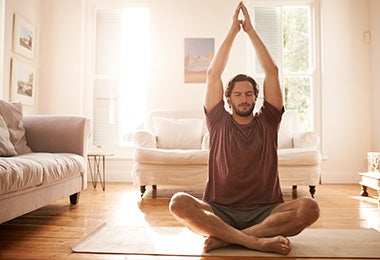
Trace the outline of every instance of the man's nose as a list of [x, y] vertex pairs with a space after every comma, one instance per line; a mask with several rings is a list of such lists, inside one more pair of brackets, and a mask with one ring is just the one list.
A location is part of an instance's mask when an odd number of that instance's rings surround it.
[[246, 95], [242, 95], [242, 101], [246, 102], [247, 101], [249, 97]]

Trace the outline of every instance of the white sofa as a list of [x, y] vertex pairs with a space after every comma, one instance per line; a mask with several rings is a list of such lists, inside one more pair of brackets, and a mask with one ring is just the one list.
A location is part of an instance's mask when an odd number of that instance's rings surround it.
[[[140, 187], [142, 197], [146, 189], [146, 185], [152, 185], [154, 195], [158, 185], [170, 185], [203, 188], [207, 180], [208, 146], [208, 134], [204, 122], [204, 114], [202, 110], [196, 111], [152, 110], [148, 118], [145, 129], [136, 131], [133, 137], [135, 147], [133, 157], [134, 162], [131, 174], [133, 183]], [[293, 192], [296, 191], [298, 185], [306, 185], [310, 187], [310, 193], [314, 197], [315, 187], [319, 184], [321, 171], [320, 165], [321, 161], [321, 155], [318, 149], [319, 143], [319, 138], [315, 133], [301, 131], [298, 113], [288, 109], [283, 116], [279, 132], [279, 148], [278, 152], [279, 160], [279, 171], [281, 186], [288, 186], [293, 188]]]
[[154, 191], [158, 185], [184, 186], [198, 188], [203, 188], [207, 180], [208, 149], [208, 133], [204, 121], [204, 115], [202, 110], [196, 111], [158, 110], [152, 110], [146, 122], [144, 130], [137, 130], [133, 136], [135, 146], [133, 157], [134, 162], [131, 174], [132, 178], [134, 184], [140, 186], [141, 196], [144, 194], [146, 185], [152, 185]]
[[[4, 222], [39, 208], [67, 196], [73, 205], [78, 203], [79, 193], [87, 187], [86, 159], [87, 145], [90, 129], [90, 120], [80, 116], [58, 116], [54, 115], [38, 116], [22, 116], [21, 104], [17, 104], [13, 107], [7, 102], [0, 100], [0, 186], [0, 223]], [[8, 114], [6, 108], [10, 109]]]

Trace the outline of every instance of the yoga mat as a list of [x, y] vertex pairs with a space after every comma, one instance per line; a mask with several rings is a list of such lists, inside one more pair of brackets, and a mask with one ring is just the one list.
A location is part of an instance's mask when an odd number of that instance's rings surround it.
[[[183, 227], [143, 227], [111, 226], [104, 223], [91, 233], [82, 239], [71, 248], [73, 252], [83, 253], [119, 254], [142, 255], [183, 256], [214, 256], [269, 257], [284, 257], [282, 255], [251, 250], [237, 246], [232, 246], [225, 248], [213, 250], [208, 253], [203, 252], [203, 243], [205, 238], [192, 232], [188, 229]], [[380, 258], [380, 232], [373, 229], [314, 229], [310, 228], [305, 230], [298, 235], [290, 238], [292, 245], [292, 251], [285, 257], [344, 258]]]

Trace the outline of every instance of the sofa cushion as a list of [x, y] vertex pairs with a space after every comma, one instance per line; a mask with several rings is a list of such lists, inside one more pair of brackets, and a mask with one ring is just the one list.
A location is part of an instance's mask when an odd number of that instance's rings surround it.
[[68, 177], [80, 175], [85, 171], [86, 163], [83, 157], [75, 154], [67, 153], [29, 153], [25, 154], [6, 158], [0, 158], [0, 194], [32, 187], [38, 185], [56, 182]]
[[72, 176], [76, 176], [83, 173], [85, 171], [86, 163], [83, 157], [79, 155], [70, 153], [30, 153], [28, 154], [24, 154], [16, 157], [23, 159], [27, 159], [32, 160], [37, 163], [42, 167], [43, 173], [43, 177], [42, 184], [50, 183], [56, 181]]
[[156, 135], [157, 139], [157, 144], [158, 148], [165, 149], [201, 149], [202, 136], [203, 120], [199, 119], [191, 118], [175, 118], [153, 117], [153, 123], [154, 131]]
[[26, 158], [21, 159], [17, 156], [13, 156], [15, 157], [0, 158], [0, 194], [2, 194], [10, 192], [28, 188], [33, 187], [42, 183], [43, 175], [42, 166], [38, 163]]
[[23, 116], [22, 105], [21, 103], [11, 103], [4, 100], [0, 100], [0, 114], [3, 118], [7, 125], [10, 136], [10, 140], [14, 147], [18, 155], [19, 154], [30, 153], [31, 151], [30, 147], [27, 144], [25, 134], [25, 130], [22, 121]]
[[163, 149], [136, 148], [134, 152], [133, 157], [134, 161], [140, 163], [144, 164], [144, 163], [148, 164], [173, 165], [184, 165], [207, 164], [208, 162], [208, 150], [200, 150], [184, 149], [186, 150], [174, 149], [171, 150]]
[[13, 156], [17, 154], [13, 145], [10, 140], [10, 137], [8, 128], [2, 116], [0, 114], [0, 156]]
[[309, 149], [294, 148], [290, 149], [279, 149], [278, 152], [278, 158], [279, 166], [285, 166], [316, 165], [320, 164], [322, 158], [320, 152], [316, 149]]

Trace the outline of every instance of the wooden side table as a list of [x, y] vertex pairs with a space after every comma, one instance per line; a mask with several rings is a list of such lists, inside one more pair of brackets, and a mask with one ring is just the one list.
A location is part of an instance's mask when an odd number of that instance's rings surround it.
[[359, 182], [361, 185], [361, 191], [360, 195], [363, 196], [367, 196], [369, 195], [367, 189], [368, 188], [374, 189], [378, 194], [378, 200], [380, 203], [380, 172], [360, 172], [359, 174], [361, 177], [361, 181]]
[[[114, 154], [108, 153], [91, 153], [87, 155], [89, 170], [91, 177], [92, 183], [94, 188], [96, 188], [98, 180], [99, 178], [99, 181], [103, 189], [104, 192], [105, 190], [105, 160], [107, 156], [111, 156]], [[91, 167], [91, 158], [93, 162], [93, 167]], [[101, 163], [102, 165], [102, 172], [101, 169]]]

